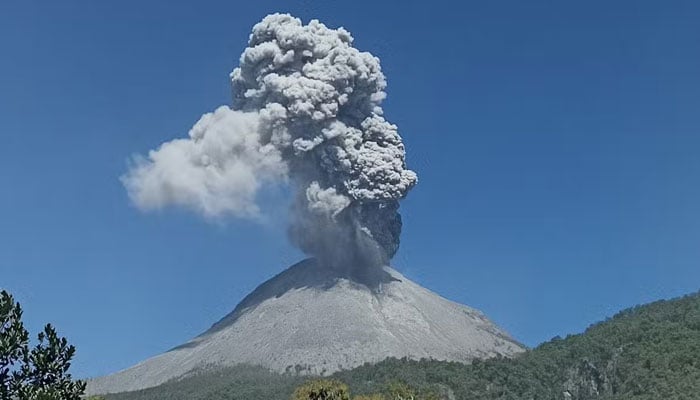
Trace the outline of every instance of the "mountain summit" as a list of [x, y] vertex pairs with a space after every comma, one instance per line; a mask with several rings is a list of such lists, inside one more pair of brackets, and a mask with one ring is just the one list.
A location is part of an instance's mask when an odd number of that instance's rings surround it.
[[88, 381], [88, 393], [110, 393], [136, 390], [156, 386], [170, 380], [183, 377], [200, 369], [245, 364], [260, 365], [278, 372], [324, 375], [393, 357], [417, 359], [426, 358], [466, 362], [476, 358], [487, 358], [499, 355], [508, 357], [523, 351], [523, 347], [476, 310], [448, 300], [407, 279], [393, 268], [385, 267], [373, 276], [351, 276], [318, 264], [315, 259], [307, 259], [291, 267], [262, 284], [240, 302], [234, 310], [204, 333], [184, 344], [120, 372]]

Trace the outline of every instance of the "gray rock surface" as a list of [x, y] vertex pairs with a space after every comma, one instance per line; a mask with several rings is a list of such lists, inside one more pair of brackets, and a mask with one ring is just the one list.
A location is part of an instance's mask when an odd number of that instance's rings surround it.
[[501, 355], [509, 357], [525, 349], [475, 309], [447, 300], [407, 279], [395, 270], [387, 267], [377, 276], [362, 279], [352, 278], [330, 269], [318, 266], [315, 260], [305, 260], [293, 266], [261, 285], [243, 300], [232, 312], [201, 335], [184, 344], [120, 372], [88, 381], [88, 394], [101, 394], [136, 390], [156, 386], [172, 379], [180, 378], [200, 368], [246, 364], [261, 365], [275, 371], [323, 375], [392, 357], [427, 358], [465, 362], [478, 358], [485, 358]]

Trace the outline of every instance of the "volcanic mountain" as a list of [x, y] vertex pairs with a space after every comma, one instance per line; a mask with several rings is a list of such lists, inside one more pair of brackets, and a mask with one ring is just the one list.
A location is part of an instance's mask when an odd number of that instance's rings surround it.
[[101, 394], [136, 390], [156, 386], [173, 379], [181, 378], [202, 369], [240, 364], [260, 365], [278, 372], [323, 375], [392, 357], [417, 359], [426, 358], [464, 362], [477, 358], [487, 358], [499, 355], [509, 357], [525, 349], [475, 309], [449, 301], [409, 280], [392, 268], [385, 267], [372, 276], [353, 276], [321, 265], [313, 259], [307, 259], [289, 268], [261, 285], [239, 303], [233, 311], [202, 334], [184, 344], [120, 372], [88, 381], [88, 393]]

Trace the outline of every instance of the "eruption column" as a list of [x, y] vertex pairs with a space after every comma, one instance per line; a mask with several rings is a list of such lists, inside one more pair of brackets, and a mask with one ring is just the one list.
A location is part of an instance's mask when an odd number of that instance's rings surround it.
[[190, 132], [188, 139], [178, 139], [165, 143], [136, 162], [122, 179], [134, 203], [142, 209], [158, 208], [171, 204], [192, 208], [209, 217], [226, 216], [253, 217], [259, 213], [254, 197], [262, 185], [286, 182], [295, 189], [289, 232], [292, 242], [307, 253], [320, 259], [323, 264], [337, 268], [369, 268], [386, 264], [398, 249], [402, 223], [398, 203], [417, 182], [417, 174], [406, 168], [405, 149], [396, 127], [384, 118], [381, 103], [385, 97], [386, 81], [377, 58], [352, 46], [353, 38], [344, 28], [330, 29], [314, 19], [307, 25], [289, 15], [275, 14], [267, 17], [253, 27], [248, 46], [240, 57], [240, 65], [231, 73], [233, 104], [203, 116]]

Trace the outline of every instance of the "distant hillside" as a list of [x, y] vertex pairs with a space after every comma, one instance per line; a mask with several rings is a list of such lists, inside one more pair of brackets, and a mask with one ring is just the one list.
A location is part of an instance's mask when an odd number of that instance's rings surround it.
[[338, 374], [337, 378], [345, 381], [357, 392], [375, 390], [378, 383], [395, 380], [401, 380], [419, 386], [442, 385], [450, 388], [457, 399], [637, 399], [700, 399], [700, 293], [678, 299], [658, 302], [625, 310], [608, 320], [591, 326], [584, 334], [570, 336], [564, 339], [556, 338], [513, 360], [502, 359], [476, 362], [470, 367], [454, 363], [418, 362], [389, 360], [373, 366], [366, 366]]
[[[495, 359], [475, 362], [471, 365], [449, 362], [396, 360], [389, 359], [374, 365], [367, 365], [338, 373], [333, 377], [347, 383], [355, 394], [379, 392], [392, 382], [405, 382], [420, 390], [441, 393], [445, 398], [462, 399], [536, 400], [583, 399], [655, 400], [700, 399], [700, 293], [668, 301], [660, 301], [626, 310], [605, 321], [593, 325], [582, 334], [554, 339], [513, 359]], [[144, 391], [107, 396], [109, 400], [146, 400], [289, 399], [294, 387], [307, 378], [273, 374], [259, 368], [236, 367], [199, 374]]]

